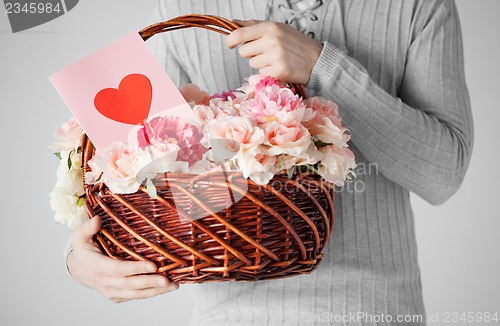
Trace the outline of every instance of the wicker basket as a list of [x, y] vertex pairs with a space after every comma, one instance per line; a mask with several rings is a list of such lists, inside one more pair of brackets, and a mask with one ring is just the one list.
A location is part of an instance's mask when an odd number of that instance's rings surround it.
[[[284, 174], [275, 176], [268, 185], [262, 186], [243, 178], [239, 172], [212, 172], [199, 175], [169, 173], [154, 180], [158, 195], [157, 199], [152, 199], [144, 188], [133, 194], [115, 194], [108, 189], [105, 184], [85, 185], [87, 210], [90, 216], [99, 215], [103, 219], [102, 227], [95, 239], [110, 257], [122, 260], [149, 260], [155, 262], [158, 267], [157, 273], [164, 275], [172, 282], [193, 283], [224, 281], [252, 281], [285, 277], [309, 273], [317, 267], [322, 257], [322, 251], [332, 230], [334, 222], [334, 188], [323, 182], [319, 176], [309, 173], [297, 173], [290, 179]], [[191, 27], [205, 28], [226, 35], [240, 26], [220, 17], [197, 15], [187, 15], [150, 26], [139, 32], [145, 41], [156, 33]], [[93, 156], [95, 149], [90, 140], [85, 136], [83, 142], [83, 154], [84, 176], [90, 169], [87, 163]], [[232, 203], [227, 203], [228, 192], [243, 198]], [[303, 85], [292, 85], [299, 95], [305, 96]], [[190, 219], [194, 212], [206, 214], [202, 219]]]

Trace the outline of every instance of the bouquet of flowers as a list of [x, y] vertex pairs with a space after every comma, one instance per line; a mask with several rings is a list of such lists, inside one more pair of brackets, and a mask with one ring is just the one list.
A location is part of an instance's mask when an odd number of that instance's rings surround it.
[[[199, 174], [215, 169], [236, 170], [257, 184], [265, 185], [278, 173], [287, 173], [290, 177], [301, 167], [321, 176], [325, 181], [340, 187], [354, 175], [355, 160], [352, 151], [348, 148], [349, 132], [342, 124], [336, 104], [321, 97], [313, 97], [305, 100], [294, 93], [288, 85], [268, 76], [254, 75], [247, 78], [247, 82], [239, 88], [211, 96], [193, 84], [182, 86], [180, 91], [195, 113], [197, 123], [187, 123], [174, 116], [158, 116], [149, 119], [130, 131], [128, 142], [116, 142], [103, 151], [96, 153], [88, 163], [92, 171], [86, 174], [85, 180], [87, 184], [105, 183], [112, 192], [122, 194], [135, 193], [142, 184], [147, 187], [150, 196], [155, 197], [154, 177], [168, 172]], [[67, 224], [72, 230], [87, 218], [83, 206], [84, 198], [80, 143], [83, 131], [75, 120], [71, 119], [56, 132], [57, 142], [49, 148], [61, 159], [57, 172], [58, 180], [50, 195], [56, 221]]]

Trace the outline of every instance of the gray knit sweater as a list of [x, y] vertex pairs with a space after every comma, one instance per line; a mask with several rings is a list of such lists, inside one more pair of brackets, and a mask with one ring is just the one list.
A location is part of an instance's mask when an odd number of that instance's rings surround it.
[[[170, 0], [160, 2], [154, 22], [189, 13], [215, 14], [228, 18], [274, 20], [290, 23], [325, 45], [307, 86], [309, 92], [337, 102], [345, 124], [352, 132], [351, 146], [358, 162], [358, 175], [356, 180], [337, 194], [335, 204], [336, 224], [325, 252], [325, 257], [318, 270], [308, 275], [279, 280], [244, 283], [223, 283], [195, 285], [196, 305], [192, 325], [256, 325], [424, 325], [425, 321], [413, 215], [409, 197], [410, 190], [433, 204], [441, 204], [457, 191], [465, 174], [472, 151], [473, 129], [469, 98], [464, 77], [462, 44], [460, 26], [454, 0], [309, 0], [301, 7], [284, 1], [248, 0]], [[235, 50], [228, 50], [219, 34], [202, 30], [188, 29], [157, 35], [148, 42], [176, 84], [194, 83], [210, 92], [232, 89], [242, 84], [243, 78], [255, 73]]]

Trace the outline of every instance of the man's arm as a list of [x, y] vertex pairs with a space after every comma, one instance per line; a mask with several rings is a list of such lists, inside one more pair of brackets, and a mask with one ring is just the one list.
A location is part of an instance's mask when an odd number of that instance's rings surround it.
[[432, 204], [442, 204], [457, 191], [463, 179], [470, 160], [473, 143], [473, 127], [469, 96], [464, 77], [463, 52], [460, 25], [454, 1], [444, 1], [428, 23], [412, 41], [408, 53], [405, 73], [398, 99], [393, 97], [375, 83], [361, 65], [328, 43], [324, 43], [324, 48], [313, 70], [307, 86], [317, 91], [319, 95], [339, 103], [344, 124], [351, 130], [353, 142], [368, 161], [377, 163], [380, 172], [393, 181], [414, 192]]
[[315, 58], [318, 43], [289, 26], [282, 23], [246, 21], [243, 27], [233, 32], [227, 37], [226, 44], [231, 48], [240, 45], [240, 54], [250, 59], [250, 64], [264, 74], [269, 74], [287, 82], [304, 83], [318, 95], [338, 103], [345, 126], [352, 132], [352, 141], [369, 162], [377, 163], [379, 171], [393, 181], [414, 192], [433, 204], [441, 204], [457, 191], [463, 179], [471, 157], [473, 138], [473, 128], [470, 102], [464, 76], [462, 40], [458, 16], [453, 0], [445, 0], [413, 40], [409, 50], [404, 78], [398, 99], [388, 93], [373, 81], [363, 66], [328, 42], [323, 43], [323, 47]]

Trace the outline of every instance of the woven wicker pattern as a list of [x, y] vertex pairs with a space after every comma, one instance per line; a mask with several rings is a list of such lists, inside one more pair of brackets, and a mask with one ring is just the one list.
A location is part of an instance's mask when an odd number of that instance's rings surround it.
[[[103, 183], [93, 186], [85, 185], [87, 197], [86, 206], [90, 216], [99, 215], [103, 222], [101, 230], [96, 236], [96, 240], [111, 258], [127, 260], [151, 260], [157, 264], [158, 271], [172, 282], [191, 283], [222, 281], [251, 281], [284, 277], [311, 272], [320, 262], [323, 248], [332, 230], [334, 221], [333, 187], [322, 181], [319, 176], [307, 172], [296, 174], [291, 180], [286, 175], [276, 175], [267, 186], [258, 185], [234, 172], [223, 173], [219, 171], [200, 175], [182, 174], [169, 174], [154, 180], [159, 197], [152, 199], [144, 188], [133, 194], [113, 194]], [[191, 27], [200, 27], [226, 34], [239, 26], [221, 17], [195, 15], [188, 15], [150, 26], [139, 32], [145, 40], [158, 33]], [[96, 150], [86, 135], [83, 140], [83, 156], [84, 174], [90, 170], [87, 163]], [[303, 85], [292, 85], [299, 95], [305, 96]]]

